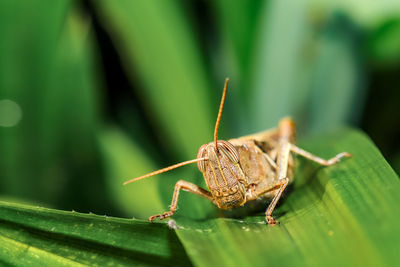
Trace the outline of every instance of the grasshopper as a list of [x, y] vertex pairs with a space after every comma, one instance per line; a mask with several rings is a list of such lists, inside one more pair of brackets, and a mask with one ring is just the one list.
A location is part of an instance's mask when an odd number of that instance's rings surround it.
[[334, 165], [343, 157], [352, 157], [349, 153], [343, 152], [330, 159], [326, 160], [316, 156], [300, 148], [295, 145], [295, 122], [288, 117], [281, 119], [277, 128], [227, 141], [218, 139], [218, 130], [225, 101], [229, 79], [226, 78], [214, 132], [214, 140], [201, 146], [195, 159], [179, 163], [139, 177], [126, 181], [124, 185], [162, 173], [192, 163], [197, 163], [198, 168], [202, 173], [209, 191], [187, 181], [180, 180], [176, 183], [169, 211], [149, 217], [149, 222], [158, 218], [162, 220], [171, 216], [176, 212], [180, 190], [184, 190], [208, 199], [221, 209], [229, 209], [241, 206], [247, 202], [261, 198], [272, 199], [264, 214], [267, 224], [274, 225], [278, 223], [271, 215], [287, 186], [293, 180], [294, 166], [293, 154], [297, 154], [324, 166]]

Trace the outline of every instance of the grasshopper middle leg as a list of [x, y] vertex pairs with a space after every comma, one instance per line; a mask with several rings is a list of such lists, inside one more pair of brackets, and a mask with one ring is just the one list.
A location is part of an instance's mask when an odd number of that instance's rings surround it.
[[273, 198], [267, 209], [265, 213], [265, 217], [267, 224], [274, 225], [278, 223], [272, 216], [272, 213], [276, 206], [283, 192], [286, 188], [289, 182], [288, 173], [289, 164], [291, 148], [291, 144], [294, 139], [295, 125], [293, 121], [289, 118], [285, 118], [280, 121], [278, 130], [279, 134], [279, 142], [276, 157], [277, 162], [276, 167], [276, 175], [277, 179], [280, 184], [279, 189]]
[[167, 218], [171, 216], [176, 212], [179, 194], [181, 189], [195, 194], [203, 197], [213, 202], [213, 198], [211, 193], [204, 189], [192, 183], [183, 180], [179, 180], [176, 184], [174, 190], [172, 201], [170, 206], [170, 210], [162, 214], [156, 215], [154, 215], [148, 218], [149, 221], [152, 221], [158, 218], [161, 220]]
[[289, 178], [287, 176], [289, 162], [290, 152], [290, 144], [287, 140], [283, 140], [280, 144], [279, 150], [277, 156], [276, 174], [280, 185], [279, 189], [273, 198], [267, 209], [265, 213], [266, 217], [265, 217], [267, 224], [274, 225], [278, 223], [272, 216], [272, 213], [283, 192], [286, 188], [289, 182]]

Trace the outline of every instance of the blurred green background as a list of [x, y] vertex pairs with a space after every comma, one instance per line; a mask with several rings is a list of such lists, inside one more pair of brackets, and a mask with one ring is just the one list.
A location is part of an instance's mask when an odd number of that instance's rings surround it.
[[[346, 125], [361, 128], [372, 138], [394, 169], [400, 172], [400, 1], [349, 0], [345, 1], [288, 0], [262, 1], [185, 1], [127, 0], [109, 1], [36, 0], [26, 1], [2, 0], [0, 5], [0, 197], [4, 199], [37, 204], [61, 209], [110, 215], [143, 218], [166, 209], [171, 199], [173, 186], [179, 178], [205, 185], [195, 165], [123, 187], [121, 182], [173, 163], [195, 158], [199, 147], [211, 139], [225, 76], [231, 78], [220, 134], [222, 140], [274, 127], [282, 116], [291, 115], [297, 121], [300, 138]], [[196, 196], [183, 194], [179, 207], [184, 207], [190, 197], [210, 206]], [[185, 216], [198, 214], [201, 205], [185, 210]]]

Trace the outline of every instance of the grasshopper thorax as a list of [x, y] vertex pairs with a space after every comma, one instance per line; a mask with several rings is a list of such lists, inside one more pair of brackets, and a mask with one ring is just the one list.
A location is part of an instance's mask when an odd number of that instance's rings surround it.
[[207, 158], [207, 160], [199, 161], [197, 164], [200, 171], [202, 172], [207, 185], [213, 196], [218, 207], [222, 209], [227, 209], [243, 205], [246, 201], [245, 196], [245, 187], [243, 183], [246, 179], [239, 162], [239, 154], [235, 147], [229, 142], [222, 140], [218, 140], [217, 143], [218, 147], [215, 146], [215, 142], [211, 142], [200, 147], [197, 158]]

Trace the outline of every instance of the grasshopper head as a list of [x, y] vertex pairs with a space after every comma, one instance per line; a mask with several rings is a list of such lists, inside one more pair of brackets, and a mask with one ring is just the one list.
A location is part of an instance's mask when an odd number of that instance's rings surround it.
[[206, 160], [197, 161], [198, 169], [203, 173], [206, 183], [212, 194], [218, 207], [222, 209], [227, 209], [245, 204], [245, 190], [244, 185], [240, 182], [246, 179], [239, 163], [239, 154], [235, 147], [231, 143], [221, 140], [217, 140], [218, 148], [215, 147], [215, 143], [211, 142], [200, 147], [197, 158], [205, 158]]
[[205, 166], [208, 161], [208, 164], [216, 165], [221, 164], [221, 161], [228, 161], [233, 164], [237, 164], [239, 161], [239, 153], [233, 145], [227, 141], [221, 140], [217, 140], [218, 147], [216, 147], [214, 141], [207, 144], [202, 145], [198, 151], [197, 158], [207, 158], [209, 159], [197, 162], [198, 167], [201, 172], [205, 172]]

